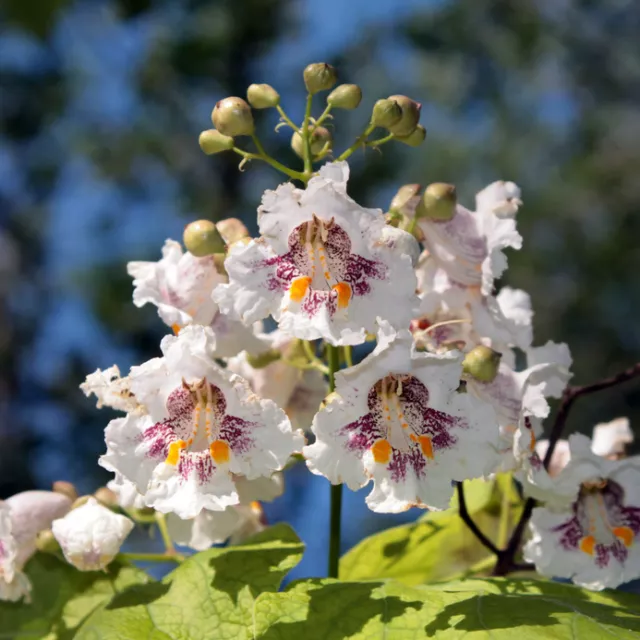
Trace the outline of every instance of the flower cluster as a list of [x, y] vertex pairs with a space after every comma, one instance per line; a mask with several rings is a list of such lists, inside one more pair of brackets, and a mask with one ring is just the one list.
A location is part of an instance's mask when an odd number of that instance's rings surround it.
[[[82, 571], [102, 569], [115, 558], [135, 522], [157, 521], [170, 553], [175, 554], [173, 542], [199, 551], [226, 541], [237, 542], [266, 526], [260, 502], [275, 500], [284, 490], [282, 470], [303, 459], [311, 472], [355, 491], [373, 482], [365, 502], [373, 512], [396, 513], [411, 508], [447, 509], [458, 483], [507, 471], [517, 479], [526, 498], [538, 500], [525, 553], [541, 573], [569, 578], [596, 590], [640, 575], [637, 537], [640, 533], [640, 464], [624, 454], [632, 435], [624, 418], [595, 428], [593, 446], [585, 436], [573, 436], [547, 454], [548, 443], [537, 441], [550, 410], [549, 399], [561, 397], [572, 374], [568, 346], [551, 342], [534, 347], [531, 300], [525, 291], [495, 285], [508, 266], [505, 250], [522, 248], [515, 218], [522, 203], [520, 189], [513, 182], [495, 181], [476, 195], [474, 211], [459, 203], [454, 185], [402, 186], [387, 211], [360, 206], [348, 193], [349, 166], [345, 160], [360, 147], [381, 145], [394, 139], [414, 147], [425, 139], [418, 103], [402, 95], [377, 101], [364, 134], [334, 161], [313, 169], [333, 151], [332, 134], [321, 125], [332, 109], [356, 109], [362, 91], [355, 85], [340, 85], [329, 95], [324, 115], [295, 126], [280, 106], [280, 95], [270, 85], [251, 85], [247, 101], [234, 97], [218, 101], [211, 117], [216, 128], [201, 133], [200, 145], [207, 155], [232, 150], [247, 161], [262, 160], [294, 179], [264, 193], [257, 211], [258, 237], [252, 238], [240, 220], [198, 221], [186, 226], [183, 241], [166, 240], [159, 262], [129, 262], [134, 305], [153, 304], [172, 333], [161, 339], [161, 356], [134, 367], [124, 377], [116, 365], [90, 374], [80, 388], [120, 414], [105, 429], [106, 450], [98, 462], [115, 476], [101, 492], [75, 500], [51, 493], [35, 511], [38, 521], [25, 525], [17, 496], [0, 505], [0, 599], [17, 599], [29, 594], [29, 583], [22, 569], [39, 535], [49, 534], [66, 560]], [[304, 159], [304, 171], [289, 169], [266, 154], [255, 134], [252, 109], [278, 108], [283, 125], [293, 128], [292, 147]], [[310, 108], [312, 96], [335, 85], [335, 69], [316, 63], [304, 70]], [[352, 347], [376, 340], [375, 349], [354, 365]], [[236, 147], [236, 138], [251, 135], [258, 150], [254, 153]], [[385, 138], [368, 139], [379, 127], [386, 130]], [[275, 331], [265, 333], [268, 317], [278, 325]]]

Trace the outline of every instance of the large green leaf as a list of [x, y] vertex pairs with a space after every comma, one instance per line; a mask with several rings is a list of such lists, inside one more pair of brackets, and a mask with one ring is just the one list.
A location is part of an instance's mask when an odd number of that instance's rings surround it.
[[472, 580], [429, 586], [409, 587], [394, 581], [378, 582], [342, 582], [326, 580], [308, 580], [294, 583], [283, 593], [263, 593], [256, 601], [253, 623], [254, 640], [298, 640], [302, 639], [343, 640], [417, 640], [425, 638], [477, 640], [544, 640], [637, 639], [640, 633], [640, 597], [615, 592], [593, 593], [572, 586], [539, 581], [494, 579], [490, 580]]
[[143, 637], [158, 640], [170, 639], [239, 640], [253, 638], [251, 626], [255, 598], [264, 591], [276, 591], [286, 573], [299, 562], [304, 546], [290, 527], [282, 524], [268, 529], [243, 545], [205, 551], [194, 555], [158, 583], [129, 589], [96, 612], [85, 622], [77, 636], [77, 640], [138, 640]]
[[[408, 585], [414, 585], [460, 577], [472, 571], [491, 566], [491, 554], [477, 540], [457, 514], [457, 502], [454, 498], [451, 510], [443, 512], [430, 512], [415, 523], [392, 528], [366, 538], [343, 556], [340, 566], [340, 578], [350, 580], [394, 578]], [[491, 482], [475, 481], [465, 483], [465, 494], [468, 510], [483, 532], [495, 542], [499, 536], [501, 510], [506, 510], [509, 516], [505, 530], [512, 526], [520, 512], [521, 502], [512, 486], [511, 476], [501, 475]]]
[[95, 609], [131, 585], [149, 582], [149, 578], [145, 573], [135, 568], [112, 563], [106, 572], [81, 572], [53, 556], [44, 554], [37, 554], [27, 563], [26, 570], [33, 587], [31, 604], [0, 602], [0, 638], [12, 639], [18, 637], [60, 639], [73, 637], [74, 632], [84, 619]]

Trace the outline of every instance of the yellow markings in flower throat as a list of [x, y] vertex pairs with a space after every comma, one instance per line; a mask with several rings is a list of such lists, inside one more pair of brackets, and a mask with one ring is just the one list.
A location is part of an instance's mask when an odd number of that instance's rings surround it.
[[391, 444], [385, 439], [380, 439], [372, 445], [371, 449], [374, 459], [376, 463], [387, 463], [391, 457], [392, 449]]
[[337, 284], [332, 286], [332, 290], [337, 292], [338, 309], [342, 309], [347, 308], [350, 300], [352, 296], [352, 291], [351, 286], [345, 282], [341, 282]]
[[211, 456], [215, 462], [219, 464], [224, 463], [229, 461], [230, 455], [230, 450], [229, 446], [225, 441], [221, 440], [216, 440], [210, 444], [210, 452]]
[[612, 529], [612, 533], [616, 536], [615, 537], [622, 541], [625, 546], [628, 547], [632, 546], [634, 541], [635, 535], [633, 531], [630, 527], [624, 526], [620, 526]]
[[307, 276], [302, 276], [294, 279], [291, 283], [289, 291], [289, 295], [292, 301], [297, 303], [302, 301], [311, 285], [312, 278]]
[[584, 537], [580, 540], [579, 545], [580, 550], [589, 555], [594, 555], [595, 546], [597, 541], [593, 535], [589, 535]]
[[431, 437], [424, 435], [418, 437], [418, 441], [420, 445], [423, 454], [425, 458], [432, 460], [434, 456], [432, 441]]
[[174, 466], [178, 463], [180, 456], [180, 452], [187, 447], [187, 443], [183, 440], [178, 440], [173, 442], [169, 445], [169, 449], [168, 454], [165, 460], [166, 464]]
[[175, 336], [176, 334], [176, 337], [179, 333], [181, 329], [181, 325], [175, 323], [171, 325], [171, 328]]

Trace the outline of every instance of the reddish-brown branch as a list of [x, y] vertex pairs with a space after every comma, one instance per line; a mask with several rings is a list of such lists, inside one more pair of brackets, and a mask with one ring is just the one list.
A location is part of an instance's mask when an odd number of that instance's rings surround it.
[[462, 482], [456, 482], [459, 510], [459, 514], [461, 518], [479, 541], [482, 544], [490, 551], [497, 556], [500, 556], [500, 551], [497, 547], [478, 527], [471, 517], [468, 511]]

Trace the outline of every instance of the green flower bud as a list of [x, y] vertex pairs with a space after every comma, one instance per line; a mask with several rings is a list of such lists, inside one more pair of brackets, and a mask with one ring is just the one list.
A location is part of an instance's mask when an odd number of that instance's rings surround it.
[[305, 84], [308, 92], [312, 95], [322, 91], [331, 89], [337, 81], [337, 74], [334, 67], [325, 63], [312, 63], [305, 68], [303, 74]]
[[214, 265], [217, 272], [221, 275], [227, 276], [228, 275], [224, 264], [227, 256], [226, 253], [214, 253], [213, 256]]
[[76, 489], [74, 485], [70, 482], [66, 481], [55, 481], [52, 487], [52, 491], [66, 496], [72, 501], [76, 500], [78, 498], [78, 494]]
[[213, 222], [206, 220], [198, 220], [187, 225], [184, 230], [183, 239], [186, 249], [193, 255], [197, 257], [203, 257], [217, 253], [221, 253], [225, 251], [225, 243]]
[[199, 143], [200, 147], [205, 154], [211, 155], [232, 149], [234, 145], [234, 141], [233, 138], [222, 134], [218, 131], [214, 129], [202, 131], [199, 137]]
[[501, 358], [501, 354], [488, 347], [483, 345], [479, 345], [467, 353], [463, 361], [463, 372], [481, 382], [488, 383], [493, 381], [497, 375]]
[[413, 133], [418, 125], [420, 117], [421, 104], [403, 95], [394, 95], [389, 98], [397, 103], [401, 109], [401, 118], [395, 123], [388, 127], [389, 131], [399, 137], [406, 137]]
[[422, 125], [418, 125], [411, 134], [405, 137], [400, 137], [396, 136], [397, 140], [409, 146], [414, 147], [420, 146], [424, 141], [426, 137], [426, 129]]
[[412, 212], [418, 198], [421, 187], [419, 184], [407, 184], [400, 187], [390, 204], [389, 211], [393, 213], [397, 213], [405, 215]]
[[422, 198], [418, 204], [416, 211], [416, 217], [421, 218], [428, 218], [435, 221], [448, 221], [452, 219], [455, 214], [457, 199], [455, 186], [447, 183], [433, 183], [426, 188]]
[[[315, 156], [324, 151], [327, 146], [330, 148], [333, 140], [332, 135], [329, 130], [324, 127], [317, 127], [310, 136], [310, 147], [312, 156]], [[291, 141], [291, 147], [298, 156], [302, 158], [304, 157], [304, 146], [303, 139], [300, 133], [294, 132]], [[308, 129], [312, 129], [311, 124]]]
[[36, 538], [35, 546], [39, 551], [50, 554], [56, 554], [60, 552], [60, 546], [53, 534], [51, 530], [47, 529], [39, 532]]
[[381, 99], [374, 104], [371, 121], [376, 126], [388, 129], [400, 121], [402, 117], [402, 108], [395, 100], [389, 99]]
[[358, 85], [352, 84], [342, 84], [337, 87], [331, 92], [327, 98], [327, 104], [328, 104], [335, 108], [346, 109], [354, 109], [358, 107], [362, 98], [362, 90]]
[[229, 245], [241, 239], [249, 237], [249, 233], [245, 225], [238, 218], [230, 218], [218, 221], [215, 226], [227, 245]]
[[247, 94], [248, 101], [253, 108], [260, 109], [270, 108], [278, 106], [280, 102], [280, 95], [270, 84], [253, 84], [248, 87]]
[[281, 358], [281, 352], [277, 349], [270, 349], [257, 355], [253, 355], [247, 354], [246, 359], [249, 365], [256, 369], [261, 369], [277, 361]]
[[86, 504], [92, 496], [88, 495], [84, 495], [79, 497], [73, 502], [71, 506], [71, 510], [76, 509]]
[[248, 103], [240, 97], [229, 97], [220, 101], [216, 104], [212, 113], [212, 121], [217, 130], [223, 135], [233, 137], [237, 136], [250, 135], [254, 132], [254, 122], [252, 112]]
[[404, 217], [400, 212], [391, 211], [385, 214], [385, 220], [386, 224], [395, 228], [398, 228], [403, 221]]

